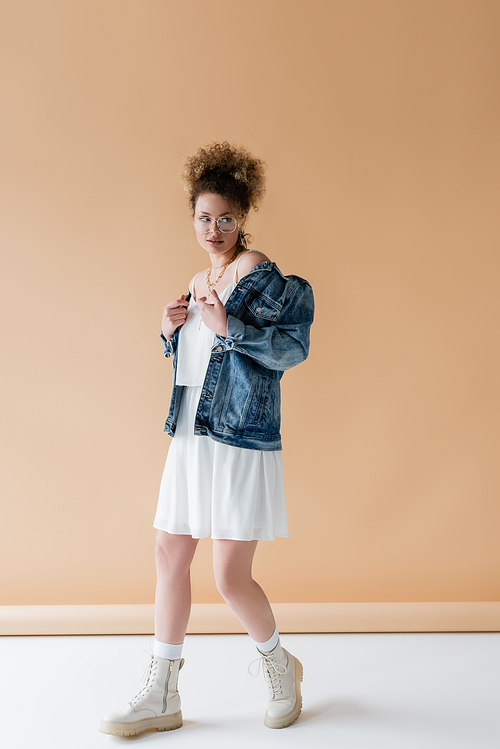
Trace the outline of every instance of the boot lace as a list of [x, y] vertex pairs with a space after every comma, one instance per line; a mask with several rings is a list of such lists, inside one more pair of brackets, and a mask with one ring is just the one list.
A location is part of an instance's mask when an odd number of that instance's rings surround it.
[[135, 705], [152, 689], [154, 682], [158, 666], [158, 662], [154, 655], [152, 655], [151, 659], [144, 672], [141, 679], [141, 683], [145, 682], [144, 685], [136, 695], [136, 696], [131, 699], [129, 704]]
[[[249, 674], [254, 677], [257, 677], [259, 673], [261, 665], [262, 665], [264, 677], [268, 685], [270, 696], [272, 700], [276, 695], [282, 694], [281, 676], [287, 672], [287, 666], [278, 663], [274, 655], [264, 655], [251, 662], [248, 668]], [[251, 666], [258, 661], [257, 671], [254, 673], [250, 670]]]

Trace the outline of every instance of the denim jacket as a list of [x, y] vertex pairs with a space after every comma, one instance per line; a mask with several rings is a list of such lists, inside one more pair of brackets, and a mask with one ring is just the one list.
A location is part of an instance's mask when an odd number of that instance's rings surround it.
[[[207, 435], [215, 441], [243, 448], [273, 451], [282, 449], [280, 430], [280, 381], [284, 371], [306, 360], [309, 350], [309, 335], [314, 313], [314, 299], [311, 285], [299, 276], [284, 276], [274, 262], [264, 260], [240, 279], [225, 304], [227, 316], [227, 336], [215, 335], [195, 418], [194, 435]], [[173, 388], [169, 413], [163, 430], [174, 437], [184, 386], [176, 384], [177, 350], [180, 325], [169, 341], [160, 332], [166, 357], [173, 356]], [[186, 301], [191, 297], [188, 289]]]

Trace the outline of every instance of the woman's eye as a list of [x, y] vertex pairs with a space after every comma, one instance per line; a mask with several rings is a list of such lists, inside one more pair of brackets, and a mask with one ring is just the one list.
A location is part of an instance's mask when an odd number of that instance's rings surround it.
[[206, 223], [206, 222], [210, 222], [210, 219], [208, 217], [204, 216], [199, 218], [199, 221]]
[[230, 223], [232, 222], [232, 218], [228, 217], [224, 217], [221, 219], [222, 223]]

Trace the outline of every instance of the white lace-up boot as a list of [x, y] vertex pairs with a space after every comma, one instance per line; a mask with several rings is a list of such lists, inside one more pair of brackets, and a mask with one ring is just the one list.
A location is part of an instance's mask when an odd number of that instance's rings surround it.
[[299, 660], [292, 655], [279, 644], [274, 649], [252, 662], [259, 661], [259, 665], [255, 674], [248, 669], [252, 676], [257, 676], [262, 662], [264, 674], [269, 690], [269, 699], [268, 706], [264, 721], [265, 725], [270, 728], [281, 728], [288, 727], [297, 720], [302, 708], [301, 683], [303, 679], [303, 667]]
[[150, 728], [157, 728], [160, 732], [179, 728], [183, 725], [180, 696], [177, 690], [179, 671], [184, 664], [184, 659], [170, 660], [157, 657], [153, 655], [145, 673], [146, 681], [144, 686], [133, 699], [128, 702], [124, 709], [109, 714], [102, 721], [99, 729], [102, 733], [120, 736], [129, 736], [138, 734]]

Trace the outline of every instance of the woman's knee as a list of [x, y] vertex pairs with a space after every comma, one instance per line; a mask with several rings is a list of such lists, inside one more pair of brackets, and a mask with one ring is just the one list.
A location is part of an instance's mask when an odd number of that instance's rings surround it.
[[248, 584], [252, 579], [250, 575], [244, 577], [235, 575], [230, 569], [223, 569], [221, 570], [215, 571], [215, 580], [218, 591], [226, 601], [235, 600], [244, 595]]
[[247, 594], [249, 585], [253, 583], [251, 571], [252, 567], [252, 560], [256, 544], [249, 542], [240, 542], [245, 545], [227, 543], [221, 546], [219, 542], [214, 542], [214, 575], [217, 588], [219, 592], [225, 600], [234, 600]]
[[155, 555], [157, 570], [164, 572], [168, 571], [177, 574], [186, 573], [189, 569], [198, 543], [198, 539], [193, 539], [190, 535], [171, 534], [164, 531], [157, 531], [155, 550]]

